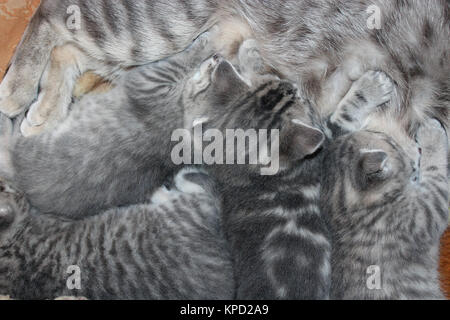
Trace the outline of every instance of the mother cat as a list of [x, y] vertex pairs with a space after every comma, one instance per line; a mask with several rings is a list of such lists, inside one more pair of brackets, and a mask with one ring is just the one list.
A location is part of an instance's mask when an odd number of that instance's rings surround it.
[[[68, 104], [74, 80], [79, 73], [92, 68], [105, 77], [115, 77], [124, 69], [168, 56], [182, 49], [199, 34], [216, 22], [221, 22], [225, 31], [217, 42], [229, 48], [244, 38], [257, 38], [264, 59], [284, 76], [297, 82], [325, 115], [332, 113], [328, 106], [335, 106], [354, 80], [358, 78], [368, 69], [377, 69], [387, 72], [398, 86], [392, 101], [394, 108], [389, 118], [399, 120], [397, 134], [414, 133], [416, 126], [427, 114], [437, 116], [447, 127], [450, 101], [450, 41], [449, 2], [445, 0], [377, 0], [346, 1], [336, 0], [232, 0], [228, 1], [208, 0], [123, 0], [117, 1], [95, 0], [43, 0], [19, 46], [8, 73], [0, 88], [0, 111], [12, 117], [27, 109], [37, 95], [42, 77], [40, 97], [28, 112], [26, 126], [38, 126], [44, 123], [54, 105], [46, 104], [49, 87], [64, 106]], [[67, 56], [67, 70], [58, 74], [44, 73], [53, 48], [71, 42], [81, 50], [75, 55]], [[379, 29], [371, 29], [370, 17], [380, 18]]]

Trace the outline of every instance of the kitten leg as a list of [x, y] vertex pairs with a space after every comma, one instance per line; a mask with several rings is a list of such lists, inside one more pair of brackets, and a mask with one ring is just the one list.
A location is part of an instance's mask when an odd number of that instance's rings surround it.
[[67, 116], [68, 111], [72, 98], [72, 94], [76, 80], [84, 70], [86, 66], [85, 57], [83, 53], [72, 45], [64, 45], [53, 49], [51, 56], [50, 61], [41, 83], [41, 92], [36, 102], [32, 104], [26, 118], [22, 124], [21, 129], [24, 136], [34, 135], [49, 127], [49, 124], [44, 125], [51, 117], [54, 124]]
[[168, 202], [178, 197], [182, 194], [212, 194], [214, 187], [214, 182], [204, 171], [193, 168], [186, 168], [177, 173], [173, 182], [173, 187], [162, 186], [154, 192], [151, 198], [151, 202], [154, 204], [159, 204], [163, 203]]
[[12, 120], [6, 116], [0, 113], [0, 178], [7, 180], [11, 180], [13, 177], [13, 171], [14, 173], [11, 157], [10, 148], [12, 143], [14, 128]]
[[414, 174], [413, 190], [417, 195], [412, 203], [414, 215], [406, 227], [406, 231], [415, 236], [418, 241], [423, 242], [427, 241], [434, 245], [438, 243], [440, 238], [448, 226], [448, 212], [449, 190], [449, 184], [447, 176], [448, 148], [448, 140], [445, 130], [437, 120], [431, 119], [426, 122], [419, 128], [416, 138], [422, 150], [422, 154], [419, 171], [419, 181]]
[[[422, 150], [422, 155], [420, 163], [420, 177], [418, 205], [427, 207], [420, 210], [424, 215], [430, 215], [435, 224], [435, 228], [431, 230], [437, 232], [434, 234], [430, 234], [431, 240], [441, 236], [447, 226], [448, 221], [449, 186], [448, 177], [448, 150], [449, 152], [448, 139], [445, 130], [438, 120], [431, 119], [419, 128], [417, 135], [417, 141]], [[422, 221], [429, 221], [430, 217], [426, 216]], [[430, 229], [427, 228], [428, 233]]]
[[331, 124], [347, 131], [352, 131], [359, 130], [365, 126], [367, 118], [371, 113], [375, 111], [377, 107], [390, 101], [394, 86], [390, 78], [385, 73], [378, 71], [367, 71], [362, 77], [355, 81], [348, 92], [340, 102], [337, 107], [336, 111], [332, 115], [330, 119]]
[[10, 117], [15, 117], [27, 108], [36, 97], [40, 80], [50, 57], [51, 51], [56, 44], [62, 41], [61, 37], [55, 29], [49, 24], [47, 20], [39, 15], [40, 9], [38, 11], [31, 21], [13, 58], [9, 69], [5, 77], [0, 85], [0, 111]]

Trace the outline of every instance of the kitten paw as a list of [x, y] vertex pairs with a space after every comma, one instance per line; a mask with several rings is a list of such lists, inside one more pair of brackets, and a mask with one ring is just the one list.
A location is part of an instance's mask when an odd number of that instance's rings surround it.
[[26, 117], [22, 122], [20, 128], [21, 134], [25, 137], [29, 137], [37, 135], [41, 133], [45, 130], [45, 126], [44, 125], [38, 126], [31, 126]]
[[371, 108], [374, 108], [384, 104], [390, 101], [392, 96], [392, 93], [394, 89], [394, 85], [391, 79], [384, 72], [378, 71], [368, 71], [360, 78], [355, 82], [354, 82], [350, 91], [356, 96], [358, 100], [362, 102], [362, 105], [366, 105]]
[[174, 180], [175, 186], [180, 192], [191, 194], [198, 193], [207, 193], [207, 185], [211, 179], [209, 177], [204, 171], [193, 168], [184, 168], [176, 175]]
[[238, 53], [240, 70], [243, 76], [251, 77], [254, 74], [264, 74], [265, 70], [264, 63], [259, 50], [257, 41], [254, 39], [248, 39], [243, 42], [239, 50], [239, 55]]
[[47, 117], [41, 114], [40, 110], [48, 109], [50, 109], [41, 103], [41, 99], [39, 99], [31, 105], [29, 109], [26, 117], [28, 121], [28, 123], [32, 126], [40, 126], [46, 122], [47, 118]]
[[16, 90], [12, 90], [10, 83], [12, 82], [7, 79], [13, 78], [13, 75], [10, 70], [3, 80], [0, 84], [0, 112], [8, 116], [9, 118], [13, 118], [22, 113], [31, 102], [34, 98], [33, 92], [27, 89], [26, 83], [26, 79], [20, 80], [21, 86]]
[[422, 149], [426, 149], [426, 148], [430, 149], [438, 148], [443, 149], [448, 148], [448, 140], [446, 131], [442, 124], [438, 120], [434, 119], [429, 119], [423, 124], [421, 126], [418, 130], [416, 137], [417, 142]]
[[174, 190], [169, 190], [166, 186], [162, 186], [154, 192], [151, 198], [151, 203], [156, 204], [160, 204], [170, 202], [171, 200], [174, 196], [176, 192], [172, 191]]

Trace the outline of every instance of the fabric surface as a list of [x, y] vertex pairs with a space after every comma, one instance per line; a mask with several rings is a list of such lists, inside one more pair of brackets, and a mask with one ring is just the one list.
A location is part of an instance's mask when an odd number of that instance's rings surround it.
[[40, 0], [0, 0], [0, 79], [2, 78], [5, 72], [11, 56], [21, 37], [32, 15], [39, 4]]
[[[0, 79], [2, 79], [15, 48], [19, 42], [24, 31], [32, 15], [39, 4], [40, 0], [0, 0]], [[450, 300], [450, 229], [442, 239], [441, 262], [441, 271], [442, 285]]]

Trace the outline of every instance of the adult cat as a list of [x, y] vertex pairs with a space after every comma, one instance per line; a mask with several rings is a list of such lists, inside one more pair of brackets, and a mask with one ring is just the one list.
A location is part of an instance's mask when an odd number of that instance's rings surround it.
[[[433, 114], [447, 126], [450, 98], [449, 59], [450, 45], [449, 2], [445, 0], [369, 0], [357, 1], [315, 0], [289, 1], [239, 0], [222, 1], [210, 0], [151, 0], [92, 1], [78, 0], [43, 0], [20, 44], [7, 74], [0, 88], [0, 111], [10, 116], [14, 116], [29, 107], [38, 94], [39, 82], [43, 74], [39, 99], [31, 108], [23, 127], [37, 126], [44, 123], [55, 106], [48, 102], [56, 95], [61, 103], [56, 104], [64, 111], [70, 101], [71, 92], [76, 74], [92, 68], [102, 75], [111, 78], [127, 68], [163, 58], [181, 50], [199, 34], [217, 22], [222, 24], [224, 32], [217, 40], [227, 50], [236, 48], [235, 42], [250, 37], [257, 39], [264, 59], [285, 77], [294, 81], [319, 108], [322, 115], [329, 115], [350, 86], [352, 80], [356, 80], [368, 69], [383, 70], [395, 81], [396, 87], [388, 117], [401, 123], [395, 135], [414, 134], [417, 124], [428, 115]], [[67, 71], [56, 74], [44, 73], [53, 48], [72, 42], [78, 49], [77, 54], [67, 56]], [[385, 130], [385, 120], [377, 123], [379, 130]], [[379, 21], [379, 25], [369, 23], [369, 17]]]

